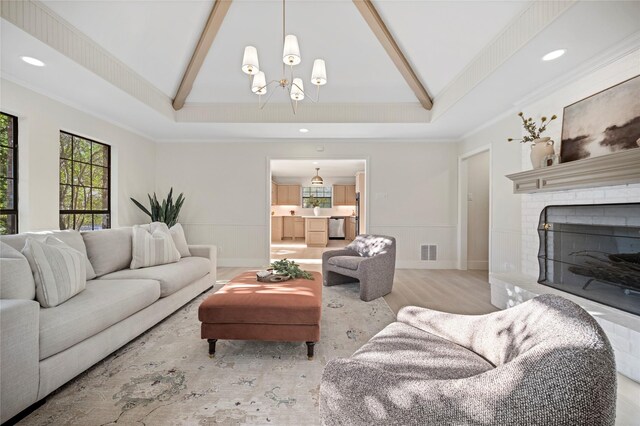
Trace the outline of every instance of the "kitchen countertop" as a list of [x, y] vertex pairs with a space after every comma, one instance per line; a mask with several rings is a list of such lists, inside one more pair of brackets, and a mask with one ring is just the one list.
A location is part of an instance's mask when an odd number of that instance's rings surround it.
[[314, 218], [323, 219], [328, 219], [332, 217], [333, 216], [315, 216], [311, 215], [313, 216], [302, 216], [303, 218], [308, 219]]

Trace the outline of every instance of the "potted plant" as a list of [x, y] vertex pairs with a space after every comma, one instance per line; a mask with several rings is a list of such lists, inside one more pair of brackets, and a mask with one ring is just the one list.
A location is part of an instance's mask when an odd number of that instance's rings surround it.
[[312, 195], [308, 200], [308, 205], [311, 205], [313, 208], [313, 212], [315, 216], [319, 216], [320, 211], [319, 207], [320, 203], [320, 200], [316, 198]]
[[157, 198], [154, 192], [153, 197], [149, 194], [148, 195], [150, 206], [150, 211], [134, 198], [130, 198], [136, 206], [137, 206], [146, 214], [150, 217], [152, 222], [161, 222], [166, 223], [169, 228], [170, 228], [178, 222], [178, 217], [182, 206], [185, 199], [182, 193], [179, 195], [174, 204], [172, 197], [173, 188], [171, 188], [167, 198], [160, 203]]
[[543, 165], [543, 160], [548, 156], [554, 154], [553, 142], [550, 137], [542, 137], [542, 135], [546, 130], [549, 123], [557, 118], [557, 116], [553, 114], [549, 120], [546, 116], [542, 116], [539, 126], [531, 117], [525, 118], [523, 112], [517, 114], [522, 120], [523, 127], [527, 134], [521, 138], [509, 138], [508, 141], [518, 141], [522, 143], [532, 142], [532, 143], [530, 156], [533, 168], [541, 168]]

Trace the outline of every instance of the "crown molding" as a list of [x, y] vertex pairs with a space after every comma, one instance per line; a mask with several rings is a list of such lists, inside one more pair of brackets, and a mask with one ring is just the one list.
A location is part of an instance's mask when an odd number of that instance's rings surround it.
[[170, 119], [174, 120], [174, 113], [171, 103], [171, 98], [165, 94], [129, 67], [42, 3], [36, 0], [1, 0], [0, 5], [0, 16], [4, 19], [61, 53], [82, 66]]
[[[370, 137], [362, 138], [319, 138], [309, 139], [296, 137], [294, 138], [239, 138], [237, 139], [228, 137], [219, 139], [155, 139], [155, 142], [161, 144], [265, 144], [296, 144], [294, 145], [306, 144], [316, 146], [324, 146], [366, 143], [368, 145], [383, 144], [381, 145], [396, 144], [413, 144], [417, 145], [432, 144], [454, 144], [460, 142], [456, 139], [440, 139], [418, 138], [399, 138], [395, 139], [387, 138], [375, 139]], [[361, 158], [358, 156], [350, 157], [348, 156], [344, 159], [356, 159]]]
[[238, 123], [430, 123], [431, 113], [423, 108], [419, 102], [414, 103], [324, 103], [306, 104], [293, 115], [290, 103], [275, 103], [266, 105], [262, 110], [256, 104], [240, 103], [196, 104], [186, 104], [183, 108], [176, 112], [176, 122]]
[[544, 29], [575, 4], [577, 0], [559, 1], [533, 1], [530, 6], [514, 19], [484, 48], [476, 56], [445, 88], [434, 100], [433, 117], [434, 121], [446, 112], [494, 72], [512, 56]]

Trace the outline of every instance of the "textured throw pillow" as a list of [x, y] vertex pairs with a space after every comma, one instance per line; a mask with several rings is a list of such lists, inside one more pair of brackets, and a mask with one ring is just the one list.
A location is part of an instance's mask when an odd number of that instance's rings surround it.
[[35, 285], [34, 280], [29, 263], [23, 254], [9, 245], [0, 240], [0, 299], [22, 299], [33, 300], [35, 297]]
[[166, 224], [159, 222], [154, 222], [146, 226], [141, 226], [137, 225], [133, 227], [132, 248], [132, 259], [130, 268], [135, 269], [177, 262], [180, 258], [180, 254], [177, 249], [169, 230]]
[[175, 245], [180, 254], [181, 257], [187, 257], [191, 256], [188, 246], [183, 228], [179, 222], [170, 228], [170, 233], [173, 239]]
[[36, 298], [42, 307], [48, 308], [57, 306], [84, 290], [86, 286], [86, 260], [83, 254], [54, 237], [48, 236], [43, 242], [29, 236], [22, 251], [29, 263], [34, 277], [36, 288]]

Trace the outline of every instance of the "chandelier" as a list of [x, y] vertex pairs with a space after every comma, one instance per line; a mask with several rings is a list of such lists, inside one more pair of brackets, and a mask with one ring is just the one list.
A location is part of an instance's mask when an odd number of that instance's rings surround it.
[[[251, 91], [258, 96], [258, 105], [261, 110], [269, 101], [275, 90], [271, 91], [268, 97], [263, 101], [262, 95], [267, 94], [269, 87], [273, 85], [282, 89], [288, 93], [294, 115], [296, 114], [298, 102], [306, 98], [318, 103], [320, 86], [325, 85], [327, 81], [325, 61], [317, 58], [312, 65], [311, 83], [317, 87], [315, 98], [304, 90], [303, 80], [293, 75], [293, 67], [301, 63], [301, 57], [297, 37], [291, 34], [286, 35], [285, 18], [285, 0], [283, 0], [282, 5], [283, 60], [282, 75], [279, 80], [272, 80], [267, 83], [265, 73], [260, 71], [257, 50], [255, 46], [246, 46], [244, 51], [242, 67], [242, 71], [249, 76], [250, 87]], [[287, 77], [287, 66], [289, 72]]]

